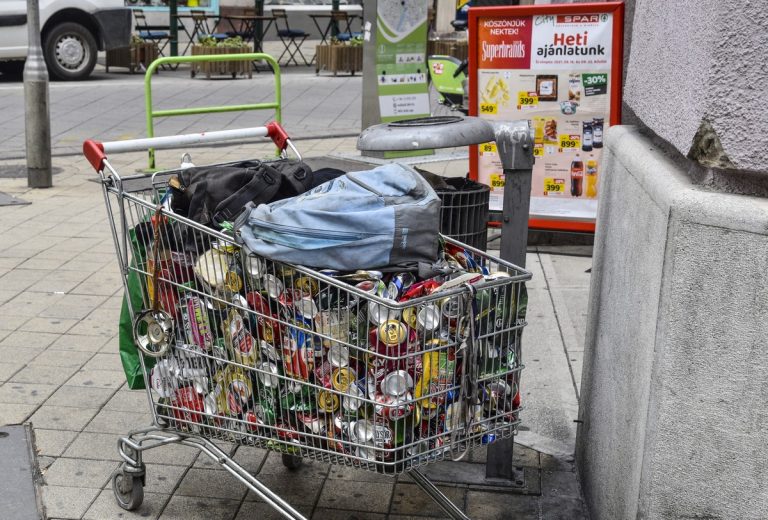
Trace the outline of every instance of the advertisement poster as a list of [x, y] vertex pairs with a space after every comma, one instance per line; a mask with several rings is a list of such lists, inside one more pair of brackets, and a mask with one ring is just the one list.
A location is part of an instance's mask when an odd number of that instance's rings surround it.
[[399, 0], [377, 0], [377, 38], [376, 67], [378, 83], [379, 105], [382, 122], [428, 116], [430, 111], [427, 81], [426, 56], [428, 0], [410, 0], [406, 2]]
[[[603, 136], [608, 127], [618, 121], [617, 101], [619, 94], [621, 48], [616, 49], [617, 22], [614, 12], [600, 12], [524, 14], [507, 7], [503, 15], [497, 10], [470, 10], [476, 32], [474, 59], [470, 64], [474, 82], [471, 106], [475, 115], [492, 120], [529, 120], [533, 129], [535, 162], [533, 170], [530, 215], [532, 227], [594, 231], [603, 159]], [[478, 180], [491, 186], [490, 210], [502, 211], [504, 177], [495, 144], [478, 145], [471, 170]], [[556, 6], [561, 11], [574, 6]]]

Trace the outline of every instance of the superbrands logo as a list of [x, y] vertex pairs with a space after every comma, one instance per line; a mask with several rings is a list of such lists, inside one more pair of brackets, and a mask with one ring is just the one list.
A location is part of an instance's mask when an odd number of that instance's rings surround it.
[[573, 15], [560, 15], [556, 16], [556, 24], [596, 24], [600, 22], [600, 15], [596, 14], [577, 14]]
[[514, 58], [526, 58], [527, 54], [527, 46], [525, 42], [522, 38], [529, 33], [530, 20], [517, 18], [509, 19], [492, 19], [484, 20], [482, 26], [484, 32], [489, 36], [491, 41], [484, 41], [482, 44], [482, 61], [492, 61], [497, 59]]
[[498, 59], [511, 58], [526, 58], [526, 44], [521, 41], [516, 41], [508, 43], [502, 40], [500, 43], [494, 43], [482, 42], [482, 61], [490, 61]]
[[529, 16], [524, 17], [506, 17], [480, 18], [478, 25], [478, 46], [477, 55], [479, 68], [514, 69], [525, 69], [529, 67], [532, 52], [531, 47], [531, 37], [533, 29], [533, 19]]

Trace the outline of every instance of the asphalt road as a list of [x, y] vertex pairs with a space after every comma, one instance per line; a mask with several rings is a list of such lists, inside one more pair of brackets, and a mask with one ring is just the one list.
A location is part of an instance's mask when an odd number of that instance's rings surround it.
[[[90, 80], [79, 82], [50, 82], [50, 104], [52, 147], [54, 156], [80, 154], [84, 139], [114, 140], [146, 137], [144, 74], [130, 74], [124, 69], [111, 68], [109, 75], [99, 65]], [[361, 93], [361, 76], [345, 76], [315, 75], [313, 67], [291, 67], [282, 69], [283, 125], [294, 138], [327, 137], [357, 135], [360, 131]], [[253, 78], [191, 78], [187, 68], [174, 71], [162, 71], [152, 79], [152, 96], [155, 109], [246, 104], [272, 101], [275, 94], [274, 77], [271, 72], [254, 73]], [[24, 125], [25, 120], [23, 82], [19, 76], [0, 76], [0, 113], [4, 120], [0, 128], [0, 159], [23, 159], [25, 146]], [[273, 111], [249, 111], [162, 118], [155, 121], [155, 135], [172, 135], [180, 133], [258, 126], [274, 119]]]

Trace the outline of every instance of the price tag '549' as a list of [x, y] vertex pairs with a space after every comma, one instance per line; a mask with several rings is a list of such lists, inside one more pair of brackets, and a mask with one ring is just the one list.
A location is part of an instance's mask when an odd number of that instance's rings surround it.
[[480, 106], [480, 110], [479, 110], [481, 114], [496, 114], [498, 110], [497, 104], [495, 103], [481, 103]]

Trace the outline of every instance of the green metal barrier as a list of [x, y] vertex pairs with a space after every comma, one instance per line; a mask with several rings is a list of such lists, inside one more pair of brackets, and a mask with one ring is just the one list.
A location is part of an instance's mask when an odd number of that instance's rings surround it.
[[[264, 53], [244, 53], [242, 54], [202, 55], [194, 56], [172, 56], [159, 58], [150, 64], [145, 74], [145, 103], [147, 130], [147, 137], [154, 137], [154, 118], [165, 117], [197, 114], [257, 110], [275, 109], [275, 119], [278, 123], [282, 123], [281, 98], [281, 80], [279, 63], [271, 56]], [[240, 60], [257, 61], [266, 61], [271, 67], [274, 72], [275, 90], [275, 102], [235, 105], [174, 109], [154, 110], [152, 104], [152, 90], [151, 86], [152, 76], [159, 67], [166, 64], [205, 62], [238, 61]], [[155, 170], [155, 149], [149, 149], [149, 170]]]

